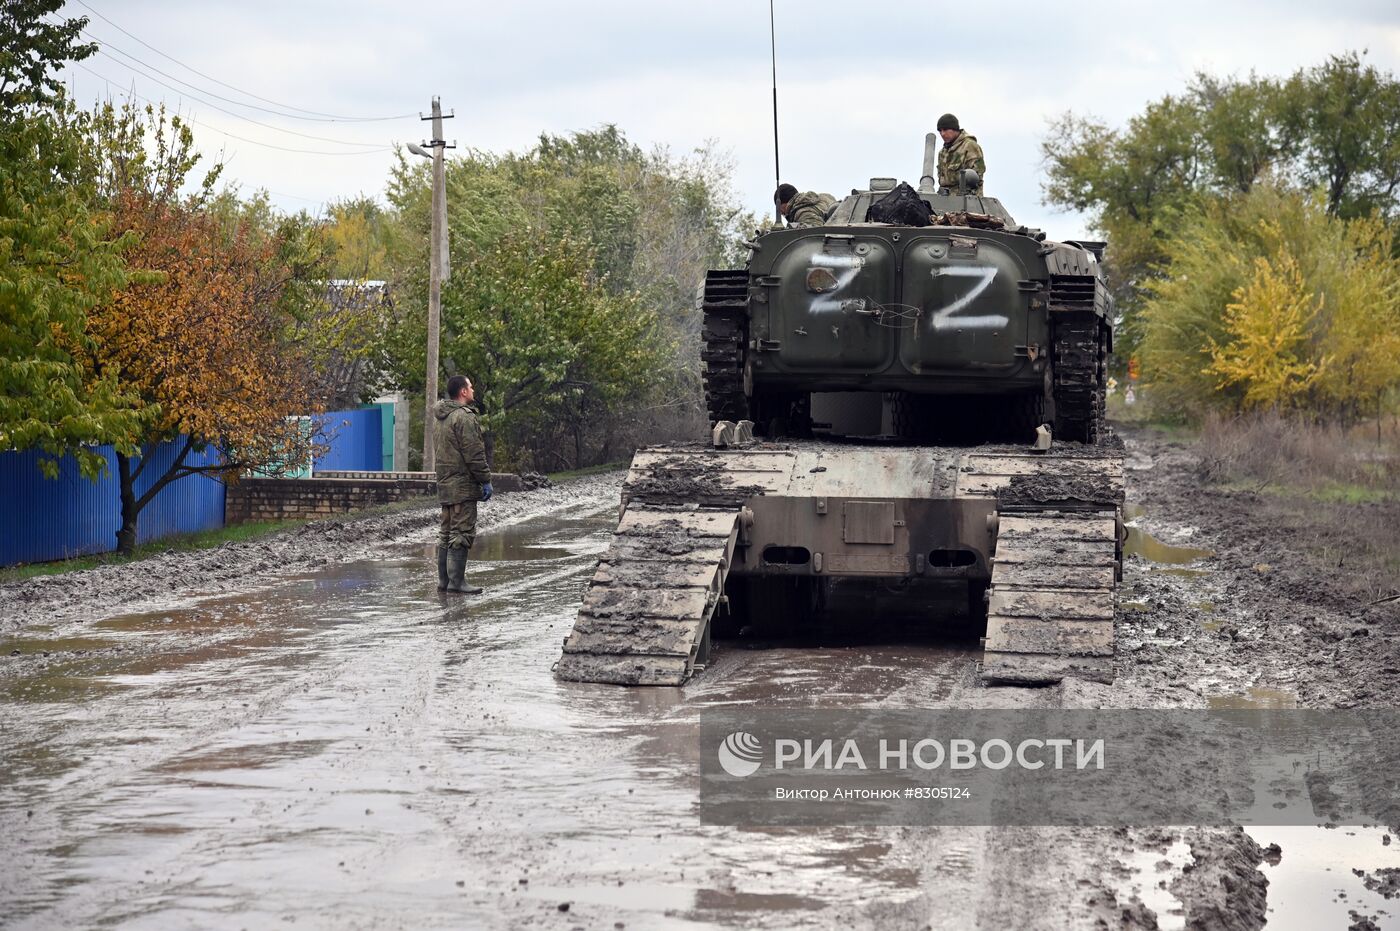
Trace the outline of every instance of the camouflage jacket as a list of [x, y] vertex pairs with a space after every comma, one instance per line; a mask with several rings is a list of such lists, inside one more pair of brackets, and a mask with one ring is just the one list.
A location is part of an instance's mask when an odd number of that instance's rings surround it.
[[805, 227], [822, 225], [836, 206], [836, 200], [832, 195], [813, 192], [803, 192], [794, 196], [789, 206], [787, 222], [790, 227]]
[[979, 176], [985, 177], [986, 165], [983, 152], [975, 137], [964, 131], [950, 143], [945, 143], [938, 153], [938, 178], [940, 186], [956, 192], [959, 182], [958, 177], [962, 170], [970, 168], [978, 172]]
[[481, 498], [481, 485], [489, 482], [491, 474], [487, 463], [484, 440], [476, 413], [464, 404], [450, 400], [439, 400], [433, 411], [437, 422], [434, 434], [435, 463], [440, 504], [448, 505]]

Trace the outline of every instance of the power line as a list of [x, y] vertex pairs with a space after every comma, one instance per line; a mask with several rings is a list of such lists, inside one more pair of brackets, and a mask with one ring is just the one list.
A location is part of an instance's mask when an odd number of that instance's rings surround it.
[[[350, 156], [371, 155], [394, 151], [394, 147], [389, 146], [361, 151], [328, 151], [297, 149], [246, 138], [200, 121], [189, 115], [181, 118], [235, 140], [285, 152], [329, 156]], [[107, 84], [109, 88], [116, 82], [78, 62], [72, 62], [73, 65], [87, 72]], [[155, 106], [158, 102], [137, 93], [133, 90], [120, 92], [128, 96]]]
[[[196, 101], [233, 117], [264, 128], [308, 139], [349, 146], [376, 147], [383, 145], [378, 143], [353, 142], [304, 133], [280, 127], [257, 120], [227, 109], [209, 101], [189, 91], [172, 86], [148, 74], [140, 68], [116, 58], [107, 52], [105, 48], [100, 48], [99, 53], [115, 63], [175, 93], [191, 97]], [[228, 98], [212, 95], [223, 101]]]
[[[306, 119], [289, 114], [240, 102], [209, 91], [159, 69], [140, 59], [83, 30], [83, 34], [99, 44], [99, 52], [111, 60], [144, 76], [153, 81], [179, 93], [186, 93], [202, 102], [219, 109], [216, 105], [202, 99], [192, 92], [197, 92], [231, 104], [294, 119]], [[156, 73], [168, 78], [190, 89], [190, 91], [182, 91], [144, 73], [134, 66], [113, 57], [109, 52], [114, 51]], [[336, 139], [305, 134], [289, 130], [279, 130], [321, 141], [340, 142]], [[221, 111], [269, 128], [280, 129], [224, 109]], [[368, 145], [365, 143], [356, 143], [344, 142], [348, 145]]]
[[[178, 60], [134, 35], [95, 9], [83, 0], [75, 0], [82, 6], [120, 32], [152, 51], [196, 75], [251, 98], [288, 110], [293, 110], [314, 116], [296, 116], [292, 114], [277, 114], [291, 118], [319, 122], [378, 122], [409, 118], [418, 115], [413, 113], [373, 117], [356, 117], [335, 115], [293, 106], [257, 95], [202, 72]], [[252, 105], [230, 100], [237, 105], [258, 109]]]

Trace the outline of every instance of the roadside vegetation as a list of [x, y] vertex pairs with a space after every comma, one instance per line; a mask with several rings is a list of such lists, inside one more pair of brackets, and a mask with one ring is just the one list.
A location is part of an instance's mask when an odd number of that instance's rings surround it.
[[[265, 192], [244, 194], [198, 152], [191, 124], [160, 106], [104, 103], [85, 111], [67, 97], [58, 72], [97, 51], [81, 39], [86, 18], [62, 18], [63, 0], [14, 0], [0, 15], [0, 318], [0, 451], [39, 448], [51, 476], [60, 457], [73, 456], [90, 478], [111, 467], [120, 477], [118, 552], [135, 553], [140, 513], [167, 484], [201, 472], [228, 480], [305, 461], [326, 440], [303, 419], [399, 390], [414, 398], [413, 460], [421, 461], [431, 181], [427, 163], [404, 156], [386, 179], [387, 205], [363, 196], [341, 200], [322, 216], [274, 211]], [[682, 157], [636, 147], [614, 126], [563, 136], [544, 136], [524, 153], [466, 152], [448, 161], [450, 275], [443, 288], [441, 383], [458, 371], [474, 377], [496, 468], [557, 472], [617, 461], [639, 444], [690, 434], [704, 424], [694, 289], [707, 267], [734, 263], [753, 217], [738, 208], [725, 160], [709, 148]], [[171, 442], [179, 455], [158, 475], [150, 450]], [[114, 464], [96, 450], [113, 446]]]
[[[1378, 385], [1393, 394], [1400, 371], [1392, 352], [1371, 371], [1354, 371], [1352, 347], [1334, 345], [1358, 319], [1366, 325], [1362, 340], [1394, 325], [1400, 310], [1395, 292], [1378, 292], [1372, 305], [1362, 307], [1348, 276], [1360, 270], [1373, 282], [1393, 282], [1394, 226], [1400, 210], [1400, 81], [1351, 52], [1283, 78], [1197, 75], [1184, 90], [1150, 103], [1120, 128], [1086, 114], [1064, 113], [1043, 143], [1046, 203], [1085, 212], [1109, 243], [1108, 262], [1121, 320], [1118, 332], [1119, 363], [1141, 354], [1141, 381], [1164, 395], [1161, 408], [1191, 420], [1213, 409], [1233, 410], [1283, 405], [1335, 418], [1374, 411], [1374, 395], [1362, 407], [1351, 397]], [[1259, 338], [1272, 310], [1281, 316], [1274, 340]], [[1330, 389], [1310, 381], [1325, 362]]]
[[[731, 165], [709, 147], [681, 158], [665, 150], [643, 151], [613, 125], [563, 136], [545, 135], [527, 152], [499, 154], [472, 150], [447, 162], [448, 222], [452, 273], [443, 290], [442, 356], [445, 370], [465, 372], [475, 379], [497, 466], [552, 472], [617, 460], [641, 443], [694, 434], [705, 425], [699, 369], [700, 322], [694, 294], [706, 268], [729, 266], [742, 259], [740, 242], [756, 221], [739, 207], [729, 184]], [[393, 281], [397, 300], [386, 333], [384, 364], [393, 382], [405, 391], [422, 393], [430, 239], [430, 165], [402, 156], [389, 181], [387, 221], [380, 229], [384, 275]]]
[[1283, 78], [1198, 76], [1182, 91], [1153, 102], [1119, 129], [1084, 114], [1066, 114], [1044, 142], [1047, 203], [1086, 211], [1109, 244], [1108, 260], [1119, 311], [1116, 370], [1121, 385], [1134, 387], [1137, 404], [1113, 400], [1111, 410], [1120, 420], [1154, 425], [1195, 446], [1201, 482], [1247, 500], [1259, 526], [1291, 535], [1313, 554], [1319, 573], [1339, 579], [1361, 599], [1384, 599], [1400, 591], [1400, 396], [1400, 147], [1400, 81], [1352, 52]]
[[1066, 114], [1044, 143], [1047, 203], [1086, 211], [1109, 242], [1109, 264], [1119, 309], [1118, 363], [1125, 371], [1131, 358], [1145, 399], [1158, 417], [1198, 423], [1208, 415], [1271, 412], [1315, 422], [1348, 426], [1395, 412], [1400, 401], [1400, 276], [1395, 229], [1400, 203], [1400, 80], [1348, 53], [1286, 78], [1197, 76], [1185, 90], [1152, 103], [1120, 129], [1083, 115]]

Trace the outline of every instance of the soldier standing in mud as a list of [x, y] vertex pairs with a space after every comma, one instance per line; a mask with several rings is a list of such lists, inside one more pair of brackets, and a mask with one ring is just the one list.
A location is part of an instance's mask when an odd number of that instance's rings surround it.
[[982, 179], [987, 171], [984, 154], [975, 136], [961, 130], [958, 118], [950, 113], [946, 113], [937, 120], [937, 128], [944, 144], [938, 155], [938, 178], [939, 186], [956, 192], [960, 183], [960, 174], [965, 169], [973, 169], [979, 174], [979, 185], [973, 193], [981, 194], [983, 188]]
[[437, 559], [439, 580], [438, 591], [450, 594], [481, 594], [482, 588], [465, 585], [464, 578], [468, 554], [476, 534], [477, 502], [490, 500], [493, 492], [482, 433], [476, 413], [469, 405], [475, 398], [470, 378], [455, 374], [447, 382], [448, 399], [438, 401], [433, 412], [437, 422], [434, 434], [436, 473], [441, 512]]
[[836, 199], [830, 194], [811, 192], [798, 192], [795, 186], [783, 182], [775, 192], [774, 201], [779, 215], [785, 218], [789, 227], [805, 227], [822, 225], [837, 205]]

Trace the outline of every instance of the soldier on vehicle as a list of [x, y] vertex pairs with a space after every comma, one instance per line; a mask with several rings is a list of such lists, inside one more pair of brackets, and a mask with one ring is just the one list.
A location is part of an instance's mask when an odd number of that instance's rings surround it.
[[470, 378], [455, 374], [447, 382], [448, 399], [438, 401], [433, 412], [437, 422], [434, 436], [437, 483], [441, 512], [437, 558], [439, 578], [438, 591], [450, 594], [481, 594], [482, 588], [464, 584], [467, 557], [476, 535], [477, 502], [490, 500], [493, 492], [482, 433], [476, 413], [469, 405], [475, 398]]
[[[950, 113], [946, 113], [937, 120], [937, 129], [944, 143], [938, 154], [938, 179], [940, 187], [957, 192], [960, 182], [960, 174], [965, 169], [973, 169], [978, 173], [979, 179], [984, 178], [986, 171], [986, 165], [983, 152], [975, 137], [961, 129], [957, 117]], [[983, 186], [980, 180], [977, 189], [971, 193], [982, 194]]]
[[785, 218], [789, 227], [806, 227], [823, 225], [838, 203], [831, 194], [812, 192], [798, 192], [795, 186], [783, 182], [777, 189], [774, 196], [774, 201], [780, 216]]

